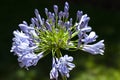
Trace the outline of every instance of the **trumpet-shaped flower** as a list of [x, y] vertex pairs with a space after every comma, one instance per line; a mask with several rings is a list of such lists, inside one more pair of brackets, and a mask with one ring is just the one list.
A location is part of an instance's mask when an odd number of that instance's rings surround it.
[[72, 63], [71, 62], [73, 61], [73, 57], [71, 56], [66, 55], [63, 57], [58, 58], [60, 59], [56, 58], [53, 58], [53, 62], [52, 69], [50, 73], [50, 79], [56, 79], [57, 80], [58, 78], [58, 71], [63, 77], [66, 76], [64, 77], [69, 77], [69, 74], [70, 70], [71, 70], [76, 66]]
[[32, 53], [26, 54], [18, 58], [19, 63], [20, 61], [20, 66], [23, 67], [27, 68], [27, 70], [29, 66], [35, 66], [41, 57], [43, 57], [42, 53], [44, 53], [42, 52], [38, 54], [37, 54]]
[[76, 66], [72, 63], [71, 62], [73, 61], [73, 57], [70, 56], [69, 58], [68, 55], [64, 55], [66, 56], [60, 58], [57, 65], [58, 69], [62, 76], [70, 77], [69, 76], [70, 69], [71, 70]]
[[83, 45], [83, 49], [81, 49], [92, 54], [99, 54], [103, 55], [104, 51], [104, 42], [103, 44], [104, 40], [102, 40], [94, 44], [90, 45], [87, 44]]
[[52, 70], [50, 72], [50, 79], [56, 79], [57, 80], [58, 78], [58, 68], [57, 67], [58, 59], [53, 57], [52, 66]]

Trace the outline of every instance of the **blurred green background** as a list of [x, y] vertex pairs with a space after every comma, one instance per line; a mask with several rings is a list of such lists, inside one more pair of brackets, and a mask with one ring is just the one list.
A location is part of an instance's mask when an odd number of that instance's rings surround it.
[[[118, 0], [68, 0], [68, 1], [70, 5], [70, 17], [72, 17], [75, 21], [77, 9], [78, 10], [82, 10], [83, 12], [88, 14], [88, 15], [91, 19], [89, 23], [89, 24], [93, 29], [99, 36], [98, 41], [102, 39], [106, 40], [105, 41], [105, 52], [103, 56], [99, 55], [92, 55], [88, 53], [82, 51], [70, 52], [63, 51], [63, 53], [66, 53], [74, 57], [74, 62], [76, 66], [70, 73], [71, 77], [67, 80], [120, 80], [120, 29], [120, 1]], [[51, 11], [53, 11], [53, 5], [56, 4], [59, 6], [59, 10], [63, 10], [65, 0], [15, 0], [0, 0], [0, 80], [49, 80], [49, 73], [51, 69], [51, 55], [49, 55], [45, 58], [41, 59], [38, 64], [34, 67], [30, 67], [28, 71], [24, 68], [20, 68], [17, 61], [17, 56], [14, 56], [13, 53], [10, 53], [10, 49], [12, 45], [13, 31], [20, 28], [17, 27], [20, 22], [21, 24], [23, 20], [28, 21], [26, 22], [30, 23], [30, 19], [35, 16], [34, 14], [34, 10], [36, 7], [39, 11], [42, 17], [45, 17], [44, 8], [46, 7]]]

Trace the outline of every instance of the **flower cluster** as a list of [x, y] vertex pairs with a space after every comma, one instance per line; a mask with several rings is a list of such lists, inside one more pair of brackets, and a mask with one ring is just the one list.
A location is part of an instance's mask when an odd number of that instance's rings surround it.
[[50, 72], [50, 79], [56, 79], [57, 80], [58, 76], [58, 72], [60, 72], [60, 73], [64, 78], [64, 76], [69, 77], [69, 71], [73, 69], [75, 66], [73, 63], [70, 63], [73, 61], [73, 57], [70, 56], [69, 58], [68, 55], [63, 56], [65, 57], [60, 57], [60, 59], [56, 58], [53, 57], [52, 70]]
[[88, 24], [88, 23], [90, 19], [87, 15], [88, 14], [83, 14], [83, 12], [78, 10], [77, 12], [76, 21], [73, 25], [73, 19], [71, 18], [69, 18], [69, 4], [66, 2], [65, 4], [64, 11], [60, 11], [58, 10], [58, 6], [56, 5], [53, 6], [54, 10], [54, 12], [49, 12], [47, 8], [45, 8], [45, 13], [47, 17], [46, 19], [41, 17], [37, 9], [35, 9], [35, 13], [36, 17], [32, 18], [31, 19], [31, 23], [29, 26], [26, 21], [22, 21], [24, 22], [21, 24], [19, 24], [21, 31], [17, 30], [13, 32], [14, 35], [13, 42], [11, 50], [11, 52], [15, 52], [13, 53], [18, 56], [18, 62], [19, 62], [21, 67], [24, 67], [28, 69], [28, 67], [33, 66], [35, 66], [41, 58], [45, 57], [47, 54], [51, 53], [51, 54], [53, 58], [52, 64], [52, 68], [50, 72], [50, 79], [58, 79], [58, 76], [60, 73], [64, 80], [65, 79], [69, 77], [69, 73], [75, 66], [72, 62], [74, 57], [66, 55], [63, 56], [60, 50], [60, 49], [69, 50], [82, 50], [88, 52], [92, 54], [99, 54], [103, 55], [104, 51], [104, 40], [102, 40], [96, 43], [94, 43], [98, 37], [96, 34]]

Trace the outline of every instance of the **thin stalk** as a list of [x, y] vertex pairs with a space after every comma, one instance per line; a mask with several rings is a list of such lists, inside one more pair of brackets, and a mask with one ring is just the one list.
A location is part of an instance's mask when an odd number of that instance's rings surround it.
[[62, 57], [62, 54], [59, 48], [56, 49], [56, 54], [58, 58]]
[[66, 76], [62, 76], [62, 78], [63, 80], [67, 80]]

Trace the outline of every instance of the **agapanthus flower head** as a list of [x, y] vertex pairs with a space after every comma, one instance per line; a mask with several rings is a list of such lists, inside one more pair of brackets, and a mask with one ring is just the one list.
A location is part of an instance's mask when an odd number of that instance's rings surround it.
[[[60, 50], [62, 49], [67, 50], [82, 50], [88, 52], [92, 54], [99, 54], [103, 55], [104, 51], [104, 40], [102, 40], [96, 43], [95, 42], [98, 37], [96, 34], [88, 24], [88, 23], [90, 19], [87, 14], [83, 14], [83, 12], [79, 10], [77, 11], [76, 16], [76, 21], [77, 22], [73, 23], [73, 19], [69, 17], [69, 6], [68, 2], [65, 2], [64, 10], [63, 11], [59, 11], [59, 9], [57, 5], [55, 5], [53, 6], [54, 12], [50, 12], [46, 7], [45, 10], [46, 18], [42, 18], [40, 15], [38, 10], [36, 8], [35, 11], [35, 17], [33, 18], [31, 18], [31, 23], [29, 26], [26, 21], [18, 25], [20, 27], [21, 31], [17, 30], [13, 32], [14, 35], [13, 42], [11, 50], [11, 52], [15, 52], [13, 53], [18, 56], [18, 62], [20, 62], [20, 66], [23, 67], [27, 68], [31, 66], [35, 66], [38, 63], [39, 59], [43, 58], [45, 56], [50, 53], [52, 53], [53, 61], [52, 65], [52, 69], [50, 72], [50, 79], [58, 79], [58, 75], [60, 74], [63, 76], [61, 77], [68, 78], [69, 76], [69, 72], [76, 66], [71, 62], [73, 61], [73, 57], [72, 56], [64, 55], [64, 57]], [[94, 41], [94, 45], [93, 43]]]

